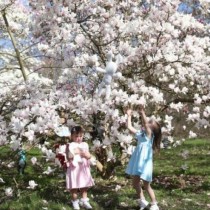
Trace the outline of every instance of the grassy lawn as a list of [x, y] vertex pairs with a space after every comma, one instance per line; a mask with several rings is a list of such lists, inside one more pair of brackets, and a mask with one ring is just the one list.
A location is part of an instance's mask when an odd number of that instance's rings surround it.
[[[160, 155], [155, 155], [154, 168], [154, 180], [152, 184], [157, 196], [161, 210], [205, 210], [210, 209], [210, 140], [196, 140], [187, 140], [183, 145], [172, 149], [162, 150]], [[5, 183], [0, 183], [0, 210], [40, 210], [44, 209], [53, 210], [71, 210], [69, 193], [65, 191], [65, 184], [64, 173], [60, 170], [55, 171], [53, 175], [48, 175], [42, 174], [41, 166], [31, 166], [30, 157], [36, 156], [39, 161], [45, 165], [46, 160], [41, 155], [37, 149], [33, 149], [27, 154], [28, 164], [26, 170], [26, 174], [22, 177], [18, 175], [15, 167], [9, 168], [1, 164], [0, 167], [0, 177], [4, 179]], [[110, 210], [137, 210], [135, 193], [131, 186], [131, 179], [125, 176], [124, 167], [118, 167], [116, 170], [116, 176], [109, 180], [103, 180], [94, 174], [96, 185], [89, 192], [89, 196], [93, 205], [95, 210], [101, 210], [105, 209]], [[0, 148], [0, 160], [6, 162], [9, 156], [10, 157], [15, 155], [5, 148]], [[5, 196], [4, 191], [6, 187], [11, 187], [15, 190], [13, 196], [9, 198]], [[29, 180], [34, 180], [38, 185], [34, 190], [26, 188]]]

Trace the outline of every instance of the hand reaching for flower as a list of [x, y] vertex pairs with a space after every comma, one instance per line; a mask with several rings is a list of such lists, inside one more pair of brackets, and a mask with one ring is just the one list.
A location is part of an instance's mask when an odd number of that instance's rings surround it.
[[132, 114], [132, 109], [127, 109], [126, 112], [128, 116], [131, 116]]
[[133, 112], [132, 109], [128, 108], [126, 111], [127, 117], [128, 115], [127, 120], [127, 128], [131, 131], [129, 132], [135, 133], [138, 131], [133, 127], [131, 123], [132, 113]]
[[140, 103], [139, 109], [140, 113], [144, 112], [145, 109], [143, 105], [141, 104]]

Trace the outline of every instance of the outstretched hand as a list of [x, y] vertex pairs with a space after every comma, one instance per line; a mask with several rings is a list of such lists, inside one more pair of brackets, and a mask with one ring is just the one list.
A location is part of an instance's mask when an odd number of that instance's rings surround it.
[[139, 110], [140, 112], [144, 112], [144, 109], [145, 111], [144, 105], [140, 104], [139, 106]]
[[127, 115], [130, 116], [131, 116], [133, 111], [131, 110], [133, 109], [127, 109], [126, 112]]
[[127, 108], [125, 111], [128, 117], [127, 118], [127, 127], [131, 133], [135, 134], [137, 131], [132, 125], [131, 120], [132, 116], [131, 118], [132, 114], [132, 112], [133, 112], [131, 108]]

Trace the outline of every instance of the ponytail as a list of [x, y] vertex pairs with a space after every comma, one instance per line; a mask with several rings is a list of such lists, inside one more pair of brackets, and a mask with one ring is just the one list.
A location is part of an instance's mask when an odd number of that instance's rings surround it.
[[157, 127], [154, 128], [153, 131], [154, 138], [153, 143], [153, 149], [155, 152], [159, 152], [160, 151], [160, 147], [162, 136], [161, 127], [159, 123], [157, 122], [156, 121]]

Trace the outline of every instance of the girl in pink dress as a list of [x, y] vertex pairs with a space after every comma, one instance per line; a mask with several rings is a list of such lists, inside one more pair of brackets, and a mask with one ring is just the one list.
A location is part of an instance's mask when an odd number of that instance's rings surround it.
[[[87, 143], [82, 141], [83, 139], [83, 132], [84, 134], [82, 127], [78, 126], [76, 126], [71, 129], [71, 138], [72, 142], [68, 144], [67, 143], [66, 151], [67, 163], [66, 182], [66, 186], [69, 191], [70, 189], [70, 191], [72, 198], [72, 203], [73, 207], [75, 210], [79, 210], [81, 205], [83, 208], [88, 209], [92, 209], [92, 207], [89, 202], [89, 200], [87, 196], [87, 192], [88, 188], [94, 185], [94, 182], [90, 172], [90, 160], [91, 156], [89, 152], [89, 147]], [[81, 200], [79, 202], [78, 197], [78, 193], [81, 192], [82, 196]]]

